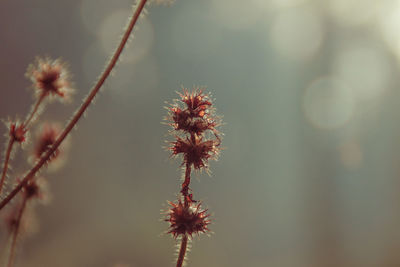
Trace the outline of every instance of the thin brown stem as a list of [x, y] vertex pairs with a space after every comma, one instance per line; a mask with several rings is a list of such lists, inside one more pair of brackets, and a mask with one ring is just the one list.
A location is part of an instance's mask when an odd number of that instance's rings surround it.
[[31, 112], [26, 120], [23, 124], [24, 128], [28, 129], [28, 127], [27, 127], [34, 117], [34, 116], [37, 112], [40, 105], [43, 101], [43, 100], [46, 96], [46, 94], [41, 94], [39, 98], [37, 100]]
[[[16, 141], [14, 137], [10, 135], [10, 139], [8, 143], [7, 150], [6, 150], [4, 163], [0, 180], [0, 196], [2, 191], [9, 166], [9, 162], [11, 155], [12, 149], [15, 142]], [[21, 127], [25, 128], [23, 129], [28, 129], [28, 127], [27, 127], [34, 117], [34, 116], [37, 112], [39, 107], [46, 95], [42, 94], [37, 100], [26, 120], [22, 125]]]
[[16, 248], [19, 231], [22, 217], [24, 211], [26, 206], [27, 200], [28, 199], [26, 195], [27, 194], [24, 194], [22, 203], [16, 219], [14, 231], [13, 230], [10, 252], [7, 265], [8, 267], [12, 267], [14, 263]]
[[117, 63], [118, 59], [124, 48], [135, 25], [140, 15], [143, 10], [147, 0], [141, 0], [138, 5], [127, 27], [119, 45], [113, 55], [111, 59], [106, 68], [80, 107], [66, 126], [55, 142], [53, 144], [30, 171], [26, 174], [19, 184], [10, 192], [4, 200], [0, 202], [0, 210], [26, 185], [28, 181], [34, 177], [37, 172], [49, 159], [74, 127], [79, 120], [82, 116], [106, 80]]
[[9, 161], [14, 143], [15, 143], [15, 139], [11, 136], [10, 137], [5, 155], [4, 163], [1, 177], [0, 184], [0, 197], [1, 195], [2, 189], [5, 182], [5, 180], [9, 166]]
[[186, 163], [185, 176], [183, 184], [182, 182], [182, 187], [181, 192], [184, 198], [184, 202], [186, 207], [188, 205], [188, 201], [189, 193], [188, 195], [189, 189], [189, 187], [191, 179], [190, 175], [191, 173], [191, 167], [189, 163]]
[[[7, 150], [6, 150], [4, 163], [0, 180], [0, 197], [5, 181], [5, 180], [9, 166], [9, 161], [10, 159], [13, 146], [16, 140], [14, 139], [16, 138], [11, 135], [10, 134], [10, 139], [8, 143]], [[25, 128], [23, 129], [28, 129], [28, 127], [27, 127], [32, 120], [34, 116], [37, 112], [40, 105], [43, 101], [43, 100], [46, 95], [42, 94], [37, 100], [33, 108], [25, 122], [23, 123], [21, 127]]]
[[[182, 184], [182, 188], [181, 192], [183, 196], [184, 200], [184, 204], [186, 207], [189, 206], [191, 201], [192, 201], [192, 197], [189, 193], [189, 187], [191, 179], [191, 165], [188, 163], [186, 163], [185, 176], [184, 181]], [[177, 262], [177, 267], [182, 267], [185, 257], [187, 248], [188, 236], [185, 234], [182, 236], [180, 249]]]
[[187, 247], [188, 237], [187, 235], [183, 235], [181, 240], [181, 244], [176, 267], [182, 267], [185, 258]]

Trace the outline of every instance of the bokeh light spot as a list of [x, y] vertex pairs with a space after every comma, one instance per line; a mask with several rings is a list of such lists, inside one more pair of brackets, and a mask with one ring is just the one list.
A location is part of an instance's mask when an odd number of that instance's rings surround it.
[[170, 40], [178, 56], [184, 58], [191, 60], [204, 60], [208, 58], [213, 51], [218, 50], [218, 47], [222, 40], [221, 29], [220, 27], [216, 27], [210, 19], [201, 11], [196, 9], [185, 12], [179, 12], [174, 18], [171, 24], [171, 33]]
[[318, 52], [324, 39], [324, 31], [323, 22], [317, 11], [311, 8], [293, 8], [280, 12], [274, 20], [270, 32], [270, 37], [275, 48], [279, 53], [291, 59], [302, 60], [310, 58]]
[[[145, 16], [138, 21], [138, 28], [134, 30], [134, 36], [125, 48], [121, 57], [121, 63], [134, 63], [146, 56], [151, 48], [154, 41], [154, 30], [150, 21]], [[119, 9], [110, 14], [102, 23], [97, 33], [103, 49], [105, 53], [110, 53], [115, 50], [120, 40], [124, 28], [131, 14], [130, 9]]]
[[391, 1], [391, 5], [387, 5], [381, 9], [381, 15], [379, 21], [379, 27], [381, 31], [383, 38], [388, 46], [396, 55], [398, 60], [400, 59], [400, 33], [399, 35], [400, 29], [400, 1]]
[[355, 43], [348, 47], [340, 49], [339, 54], [335, 57], [334, 66], [335, 74], [351, 86], [354, 91], [356, 97], [361, 100], [375, 98], [384, 92], [388, 84], [390, 77], [390, 66], [386, 54], [381, 50], [369, 45], [365, 42], [361, 42], [359, 43]]
[[265, 18], [268, 11], [268, 7], [269, 5], [268, 1], [262, 0], [248, 0], [244, 1], [228, 0], [219, 0], [217, 1], [211, 1], [210, 4], [211, 4], [210, 11], [212, 15], [218, 22], [218, 23], [223, 25], [227, 28], [234, 30], [239, 30], [246, 29], [252, 27], [255, 23], [259, 22]]
[[292, 7], [300, 5], [310, 1], [311, 0], [270, 0], [270, 3], [271, 7], [276, 8], [281, 8]]
[[327, 6], [329, 11], [338, 24], [345, 26], [356, 26], [360, 25], [365, 24], [373, 20], [376, 16], [379, 9], [380, 1], [372, 0], [330, 0]]
[[[111, 1], [107, 0], [82, 0], [81, 2], [80, 9], [81, 19], [84, 26], [88, 31], [94, 33], [98, 30], [99, 26], [104, 19], [108, 15], [114, 11], [122, 8], [131, 7], [133, 2], [129, 0], [115, 0]], [[130, 8], [125, 10], [131, 10]]]
[[352, 117], [354, 110], [354, 102], [353, 93], [350, 87], [346, 86], [344, 83], [337, 79], [332, 77], [322, 77], [311, 83], [311, 84], [305, 91], [303, 98], [303, 110], [310, 123], [317, 128], [330, 129], [338, 128], [345, 125]]

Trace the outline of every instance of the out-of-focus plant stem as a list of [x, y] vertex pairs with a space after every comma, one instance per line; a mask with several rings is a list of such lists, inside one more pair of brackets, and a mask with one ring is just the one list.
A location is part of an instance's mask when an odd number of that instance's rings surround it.
[[124, 48], [139, 17], [143, 10], [147, 0], [140, 0], [128, 25], [124, 33], [120, 43], [113, 55], [110, 61], [98, 80], [80, 107], [76, 112], [57, 139], [53, 144], [47, 151], [39, 160], [36, 164], [24, 177], [21, 181], [0, 203], [0, 210], [12, 199], [16, 196], [19, 191], [27, 184], [27, 182], [35, 177], [35, 175], [41, 168], [49, 159], [74, 127], [82, 116], [88, 107], [92, 102], [94, 98], [108, 77], [115, 66]]

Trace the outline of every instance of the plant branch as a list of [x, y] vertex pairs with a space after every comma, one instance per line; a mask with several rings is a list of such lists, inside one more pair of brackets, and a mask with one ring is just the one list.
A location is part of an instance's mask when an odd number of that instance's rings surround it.
[[[189, 195], [189, 187], [191, 179], [190, 175], [191, 173], [191, 165], [188, 163], [186, 163], [185, 176], [184, 182], [182, 184], [182, 188], [181, 192], [183, 196], [184, 200], [184, 204], [186, 208], [187, 207], [189, 206], [192, 199], [191, 195]], [[177, 261], [177, 267], [182, 267], [185, 258], [187, 247], [188, 238], [187, 234], [185, 234], [182, 236], [180, 249]]]
[[28, 129], [27, 128], [28, 125], [34, 117], [34, 116], [37, 112], [39, 107], [46, 95], [45, 94], [41, 94], [34, 106], [31, 112], [26, 120], [23, 124], [24, 128]]
[[147, 0], [141, 0], [138, 5], [127, 27], [119, 45], [113, 55], [111, 59], [106, 68], [80, 107], [66, 126], [62, 132], [53, 144], [49, 149], [40, 159], [32, 169], [26, 174], [22, 180], [7, 196], [4, 200], [0, 202], [0, 210], [26, 185], [29, 180], [33, 178], [40, 169], [49, 159], [54, 153], [76, 124], [82, 116], [106, 80], [117, 63], [118, 59], [124, 48], [135, 25], [140, 15], [143, 10]]
[[9, 161], [11, 154], [12, 149], [15, 142], [15, 140], [11, 135], [10, 137], [5, 155], [5, 158], [3, 167], [2, 174], [0, 182], [0, 196], [2, 191], [2, 190], [5, 180], [7, 172], [9, 165]]
[[[5, 155], [4, 166], [3, 164], [2, 174], [0, 180], [0, 197], [1, 195], [2, 189], [4, 185], [6, 176], [7, 176], [7, 172], [9, 168], [9, 161], [10, 159], [13, 146], [16, 140], [14, 136], [10, 135], [10, 137]], [[34, 116], [37, 112], [40, 105], [43, 101], [43, 100], [46, 95], [42, 94], [37, 100], [26, 120], [23, 124], [22, 122], [21, 128], [28, 129], [28, 127], [27, 127], [34, 117]]]
[[26, 206], [27, 200], [28, 198], [26, 194], [24, 194], [22, 203], [20, 209], [18, 213], [18, 217], [16, 219], [15, 228], [12, 235], [12, 240], [9, 257], [8, 262], [8, 267], [12, 267], [14, 262], [15, 255], [16, 249], [17, 240], [21, 222], [22, 216]]
[[189, 163], [186, 163], [185, 176], [183, 184], [182, 182], [182, 187], [181, 192], [184, 198], [184, 201], [186, 207], [189, 203], [188, 202], [188, 197], [189, 187], [191, 179], [190, 175], [191, 173], [191, 167]]

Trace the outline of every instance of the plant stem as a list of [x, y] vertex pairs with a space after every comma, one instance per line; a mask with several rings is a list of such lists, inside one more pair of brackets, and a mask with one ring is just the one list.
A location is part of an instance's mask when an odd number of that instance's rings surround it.
[[106, 80], [117, 63], [118, 59], [124, 48], [135, 25], [140, 15], [143, 10], [147, 0], [141, 0], [138, 5], [121, 40], [121, 41], [106, 68], [80, 107], [66, 126], [62, 132], [54, 143], [40, 159], [34, 167], [26, 174], [22, 180], [7, 196], [4, 200], [0, 202], [0, 210], [26, 185], [28, 181], [34, 177], [36, 173], [48, 160], [51, 156], [57, 149], [73, 128], [82, 116]]
[[[0, 197], [1, 195], [2, 189], [4, 185], [5, 181], [5, 180], [9, 166], [9, 162], [11, 155], [12, 149], [15, 142], [15, 138], [11, 135], [10, 137], [5, 155], [5, 158], [1, 177], [0, 182]], [[42, 94], [38, 99], [35, 104], [31, 112], [26, 120], [22, 125], [23, 128], [27, 129], [27, 127], [36, 113], [37, 113], [39, 107], [43, 100], [46, 95]]]
[[26, 120], [23, 124], [24, 128], [28, 129], [27, 128], [28, 124], [30, 123], [34, 116], [37, 112], [39, 107], [46, 95], [45, 94], [41, 94], [34, 106], [31, 112]]
[[[187, 208], [192, 200], [188, 193], [189, 189], [189, 185], [191, 180], [190, 173], [191, 175], [191, 165], [188, 163], [186, 163], [185, 178], [183, 183], [182, 184], [182, 188], [181, 192], [183, 196], [184, 200], [184, 204]], [[188, 237], [185, 233], [182, 237], [180, 249], [177, 262], [177, 267], [182, 267], [185, 257], [187, 247]]]
[[189, 187], [191, 179], [190, 175], [191, 173], [191, 168], [190, 164], [186, 163], [185, 178], [183, 184], [182, 182], [182, 187], [181, 192], [184, 197], [184, 202], [186, 207], [188, 204], [188, 195]]
[[22, 216], [26, 206], [27, 200], [28, 199], [26, 194], [24, 194], [23, 199], [18, 215], [15, 225], [15, 228], [12, 237], [12, 242], [10, 250], [10, 253], [8, 261], [8, 267], [12, 267], [14, 263], [14, 261], [16, 249], [17, 240], [21, 222]]
[[182, 267], [185, 257], [187, 247], [188, 237], [187, 235], [183, 235], [181, 242], [180, 250], [179, 253], [176, 267]]
[[11, 135], [10, 137], [5, 155], [4, 165], [3, 167], [2, 174], [0, 182], [0, 197], [1, 195], [2, 189], [4, 184], [7, 172], [9, 165], [9, 161], [11, 154], [12, 148], [14, 144], [15, 140]]

